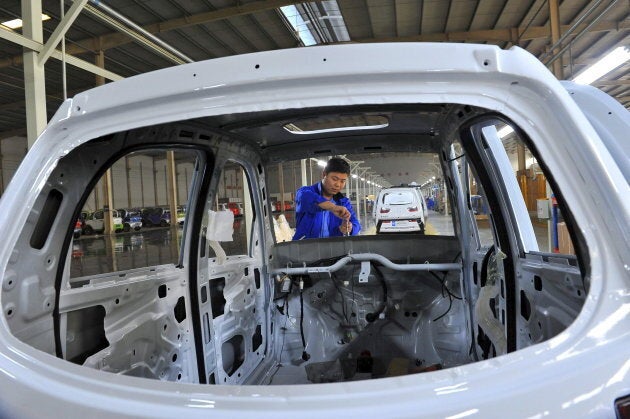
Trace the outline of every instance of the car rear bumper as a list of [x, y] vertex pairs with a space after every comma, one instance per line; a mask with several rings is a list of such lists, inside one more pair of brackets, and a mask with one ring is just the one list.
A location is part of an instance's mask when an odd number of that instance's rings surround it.
[[421, 228], [422, 222], [419, 220], [382, 220], [378, 222], [378, 226], [377, 231], [382, 233], [385, 232], [399, 232], [420, 231], [423, 229]]

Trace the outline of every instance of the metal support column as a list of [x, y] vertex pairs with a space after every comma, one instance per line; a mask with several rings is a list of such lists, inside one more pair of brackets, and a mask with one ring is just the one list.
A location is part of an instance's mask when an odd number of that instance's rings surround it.
[[306, 186], [309, 184], [308, 181], [306, 171], [306, 159], [302, 159], [300, 162], [301, 166], [301, 186]]
[[140, 160], [139, 165], [139, 175], [140, 181], [141, 201], [141, 208], [145, 208], [144, 186], [144, 175], [143, 170], [142, 163]]
[[[114, 231], [113, 212], [112, 214], [113, 206], [112, 177], [111, 170], [109, 167], [102, 178], [101, 177], [102, 182], [104, 202], [104, 233], [109, 234]], [[104, 51], [99, 51], [95, 57], [95, 64], [100, 68], [104, 68]], [[105, 81], [103, 77], [96, 75], [96, 86], [104, 85]]]
[[[44, 65], [39, 63], [38, 53], [29, 49], [25, 49], [23, 56], [24, 79], [25, 89], [25, 100], [27, 127], [27, 144], [29, 149], [31, 148], [38, 136], [44, 129], [47, 123], [45, 79]], [[25, 37], [43, 44], [42, 9], [42, 5], [41, 0], [21, 1], [21, 6], [23, 25], [22, 32]]]
[[356, 205], [356, 209], [355, 211], [358, 217], [360, 217], [361, 203], [360, 193], [359, 184], [360, 180], [358, 170], [356, 167], [355, 172], [356, 176], [357, 176], [355, 180], [355, 185]]
[[156, 208], [159, 204], [158, 203], [158, 192], [157, 177], [157, 173], [156, 162], [155, 157], [152, 156], [152, 168], [153, 178], [154, 198], [154, 205]]
[[174, 151], [170, 150], [166, 152], [167, 156], [167, 182], [168, 202], [170, 210], [171, 216], [171, 226], [176, 228], [177, 224], [177, 198], [178, 194], [177, 187], [177, 176], [175, 160]]
[[[561, 34], [559, 12], [559, 5], [558, 0], [549, 0], [550, 19], [551, 37], [551, 41], [552, 45], [556, 44], [560, 38]], [[564, 78], [562, 64], [562, 57], [560, 57], [553, 62], [553, 72], [556, 78], [560, 80]], [[550, 52], [554, 55], [558, 52], [558, 48], [557, 48]]]
[[127, 203], [127, 208], [132, 208], [132, 199], [130, 175], [131, 173], [130, 161], [128, 156], [125, 156], [125, 171], [126, 177], [127, 195], [128, 205]]
[[285, 213], [284, 198], [285, 191], [284, 186], [284, 181], [283, 164], [279, 162], [278, 167], [278, 178], [280, 193], [280, 205], [279, 209], [283, 215]]
[[74, 0], [73, 4], [65, 14], [58, 25], [50, 36], [43, 48], [38, 55], [39, 63], [43, 66], [47, 60], [51, 57], [57, 46], [62, 40], [69, 28], [74, 22], [87, 2], [89, 0]]
[[111, 234], [114, 230], [113, 215], [112, 211], [114, 210], [113, 203], [112, 179], [111, 175], [111, 171], [109, 168], [105, 173], [102, 179], [103, 181], [104, 217], [104, 234]]

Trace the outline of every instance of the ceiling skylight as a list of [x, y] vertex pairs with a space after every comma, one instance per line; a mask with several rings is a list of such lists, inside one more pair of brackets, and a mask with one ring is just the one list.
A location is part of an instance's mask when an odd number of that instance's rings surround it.
[[[10, 21], [1, 22], [0, 25], [4, 26], [11, 29], [17, 29], [22, 27], [23, 23], [22, 19], [17, 18], [19, 19], [8, 20]], [[45, 21], [51, 19], [50, 16], [46, 15], [47, 14], [42, 14], [42, 21]]]
[[630, 59], [630, 48], [622, 46], [615, 49], [587, 68], [575, 77], [573, 81], [579, 84], [590, 84], [597, 80], [621, 65]]
[[315, 45], [316, 42], [313, 36], [306, 23], [294, 5], [286, 6], [280, 8], [281, 12], [283, 13], [287, 20], [291, 25], [296, 33], [299, 37], [304, 45], [305, 46]]

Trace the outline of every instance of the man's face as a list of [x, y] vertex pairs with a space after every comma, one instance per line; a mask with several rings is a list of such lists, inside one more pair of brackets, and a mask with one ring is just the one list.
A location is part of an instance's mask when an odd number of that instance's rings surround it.
[[348, 178], [348, 175], [345, 173], [333, 172], [323, 173], [323, 180], [322, 184], [323, 188], [323, 195], [326, 197], [331, 197], [342, 190], [344, 188]]

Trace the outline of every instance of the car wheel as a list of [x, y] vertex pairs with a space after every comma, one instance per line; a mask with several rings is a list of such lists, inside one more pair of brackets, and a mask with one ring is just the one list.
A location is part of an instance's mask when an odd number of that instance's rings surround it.
[[166, 220], [161, 220], [160, 222], [160, 226], [163, 227], [164, 227], [168, 226], [168, 222], [167, 224]]
[[123, 227], [123, 231], [125, 232], [129, 232], [131, 228], [129, 224], [127, 223], [125, 223]]
[[379, 221], [376, 226], [376, 234], [380, 234], [380, 230], [382, 222], [383, 221]]
[[139, 226], [138, 226], [134, 227], [135, 232], [136, 231], [138, 231], [142, 228]]
[[86, 225], [84, 232], [86, 235], [90, 235], [94, 234], [94, 231], [92, 227], [88, 225], [87, 227]]

